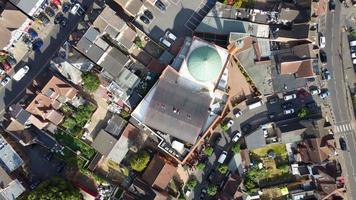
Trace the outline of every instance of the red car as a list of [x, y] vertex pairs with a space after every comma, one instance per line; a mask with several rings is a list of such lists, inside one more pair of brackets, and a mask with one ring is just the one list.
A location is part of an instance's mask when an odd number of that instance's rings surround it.
[[11, 70], [11, 66], [5, 61], [1, 63], [3, 70], [7, 73]]
[[59, 8], [61, 7], [61, 1], [59, 0], [54, 0], [50, 1], [54, 4], [55, 4], [56, 7]]

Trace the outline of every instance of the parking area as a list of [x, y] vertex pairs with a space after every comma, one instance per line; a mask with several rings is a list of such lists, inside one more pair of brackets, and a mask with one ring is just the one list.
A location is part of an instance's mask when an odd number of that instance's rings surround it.
[[[212, 6], [208, 3], [208, 0], [161, 0], [166, 7], [164, 11], [160, 9], [155, 5], [152, 4], [148, 1], [145, 2], [141, 12], [138, 16], [135, 21], [136, 25], [137, 26], [157, 42], [158, 42], [160, 37], [163, 36], [166, 30], [170, 30], [174, 34], [179, 37], [183, 37], [185, 36], [192, 35], [192, 32], [200, 22]], [[149, 10], [153, 14], [153, 19], [149, 20], [148, 24], [144, 23], [140, 18], [145, 10]], [[209, 3], [213, 1], [209, 0]]]

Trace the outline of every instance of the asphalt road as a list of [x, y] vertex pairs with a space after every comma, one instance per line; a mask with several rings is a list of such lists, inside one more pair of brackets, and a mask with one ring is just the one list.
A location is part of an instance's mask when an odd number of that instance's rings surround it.
[[[79, 21], [83, 18], [77, 15], [73, 15], [68, 12], [68, 13], [64, 15], [68, 18], [68, 23], [66, 27], [62, 27], [58, 25], [53, 29], [47, 37], [43, 39], [44, 44], [41, 48], [40, 52], [32, 52], [27, 59], [20, 61], [16, 67], [21, 67], [27, 64], [30, 68], [29, 72], [19, 82], [12, 80], [4, 87], [0, 87], [0, 115], [2, 116], [8, 107], [15, 103], [22, 97], [24, 93], [26, 88], [31, 84], [32, 80], [44, 70], [47, 69], [49, 63], [51, 59], [54, 55], [68, 38], [70, 34], [76, 27]], [[93, 0], [82, 0], [82, 5], [89, 7], [93, 4]]]
[[332, 76], [332, 80], [328, 81], [328, 87], [331, 94], [330, 101], [334, 116], [334, 120], [336, 128], [336, 133], [337, 143], [339, 137], [344, 137], [347, 143], [348, 151], [340, 153], [341, 159], [344, 160], [343, 173], [347, 180], [347, 187], [349, 199], [356, 196], [356, 158], [356, 154], [355, 131], [351, 129], [346, 131], [346, 126], [351, 127], [351, 120], [346, 93], [346, 84], [344, 80], [341, 46], [341, 32], [342, 20], [340, 14], [344, 8], [340, 5], [339, 1], [335, 1], [337, 5], [334, 13], [328, 12], [326, 20], [326, 31], [324, 35], [326, 36], [326, 45], [325, 50], [328, 56], [328, 61], [327, 66]]

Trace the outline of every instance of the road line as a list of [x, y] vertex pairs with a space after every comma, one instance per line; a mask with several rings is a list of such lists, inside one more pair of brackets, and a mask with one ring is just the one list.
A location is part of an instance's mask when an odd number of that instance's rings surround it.
[[336, 132], [337, 134], [340, 130], [339, 131], [339, 126], [335, 126], [336, 128]]

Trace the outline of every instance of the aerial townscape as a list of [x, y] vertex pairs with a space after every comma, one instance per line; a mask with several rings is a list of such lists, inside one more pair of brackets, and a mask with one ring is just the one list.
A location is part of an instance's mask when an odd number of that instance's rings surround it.
[[261, 200], [356, 200], [356, 0], [0, 0], [0, 200]]

